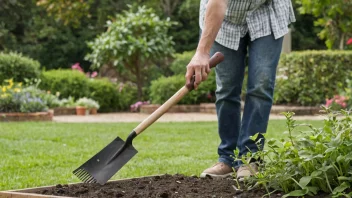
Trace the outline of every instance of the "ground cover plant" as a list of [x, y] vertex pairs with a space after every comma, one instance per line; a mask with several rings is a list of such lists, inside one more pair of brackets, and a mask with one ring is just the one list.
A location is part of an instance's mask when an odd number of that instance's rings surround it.
[[[117, 136], [126, 137], [137, 123], [32, 123], [0, 123], [0, 148], [1, 152], [0, 169], [0, 190], [18, 189], [22, 188], [81, 182], [71, 173], [74, 169], [104, 147]], [[217, 122], [211, 122], [190, 123], [156, 123], [135, 140], [134, 145], [139, 153], [111, 179], [139, 177], [161, 174], [173, 174], [180, 173], [188, 176], [197, 175], [206, 168], [214, 163], [217, 156], [216, 149], [219, 142], [217, 132]], [[268, 138], [282, 137], [282, 133], [285, 129], [285, 120], [271, 120], [268, 129]], [[315, 126], [320, 126], [320, 121], [308, 121]]]
[[[254, 154], [249, 154], [241, 159], [246, 163], [246, 159], [250, 158], [265, 159], [257, 176], [249, 179], [249, 184], [253, 184], [257, 186], [261, 186], [267, 190], [269, 194], [276, 191], [280, 191], [286, 194], [282, 197], [295, 196], [310, 196], [322, 194], [328, 194], [333, 197], [352, 197], [351, 189], [352, 173], [352, 121], [351, 112], [343, 110], [339, 111], [333, 111], [325, 106], [324, 110], [328, 116], [324, 121], [323, 126], [318, 128], [311, 125], [305, 125], [306, 129], [302, 130], [293, 118], [293, 113], [285, 113], [287, 128], [287, 134], [286, 138], [272, 139], [267, 142], [268, 149]], [[255, 136], [253, 140], [259, 139]]]

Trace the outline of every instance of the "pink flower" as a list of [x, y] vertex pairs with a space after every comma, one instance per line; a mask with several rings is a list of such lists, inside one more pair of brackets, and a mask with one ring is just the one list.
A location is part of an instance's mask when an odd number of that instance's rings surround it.
[[98, 74], [95, 70], [93, 73], [92, 71], [91, 78], [92, 78], [96, 77]]
[[344, 102], [341, 104], [340, 105], [344, 108], [348, 107], [346, 106], [348, 105]]
[[81, 72], [83, 72], [83, 70], [80, 66], [79, 63], [75, 63], [75, 64], [71, 66], [72, 69], [77, 70]]
[[327, 99], [326, 100], [326, 105], [324, 106], [328, 107], [332, 105], [330, 104], [332, 104], [334, 99], [329, 99], [331, 100]]
[[352, 44], [352, 38], [350, 38], [347, 42], [346, 44], [348, 45]]

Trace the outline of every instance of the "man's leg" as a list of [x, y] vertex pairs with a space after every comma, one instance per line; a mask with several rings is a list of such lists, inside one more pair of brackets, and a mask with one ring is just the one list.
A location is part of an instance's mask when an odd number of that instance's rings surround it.
[[249, 43], [249, 54], [248, 77], [248, 83], [242, 122], [241, 131], [238, 143], [238, 146], [240, 150], [239, 156], [245, 155], [248, 152], [255, 152], [264, 147], [264, 140], [263, 136], [259, 135], [257, 140], [261, 137], [260, 149], [255, 143], [255, 141], [250, 140], [250, 137], [258, 133], [266, 133], [268, 122], [273, 100], [274, 87], [275, 85], [276, 71], [281, 52], [283, 38], [275, 40], [273, 35], [269, 35], [255, 40]]
[[[211, 51], [211, 55], [218, 51], [223, 53], [225, 58], [216, 68], [216, 82], [217, 86], [216, 95], [216, 107], [218, 119], [218, 130], [221, 141], [219, 147], [218, 146], [219, 163], [213, 167], [206, 170], [200, 175], [202, 176], [206, 175], [215, 176], [220, 175], [230, 170], [232, 173], [232, 168], [234, 165], [234, 150], [236, 149], [241, 124], [241, 99], [240, 97], [244, 75], [245, 65], [245, 59], [247, 52], [247, 44], [249, 40], [248, 36], [242, 39], [241, 38], [240, 46], [237, 51], [227, 48], [215, 42]], [[221, 166], [226, 167], [222, 169]]]

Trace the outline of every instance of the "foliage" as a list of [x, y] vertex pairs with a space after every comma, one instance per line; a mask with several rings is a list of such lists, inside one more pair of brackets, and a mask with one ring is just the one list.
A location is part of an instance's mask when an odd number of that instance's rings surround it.
[[13, 78], [14, 81], [19, 82], [24, 82], [25, 79], [29, 79], [38, 78], [40, 74], [40, 66], [39, 62], [27, 57], [23, 56], [22, 54], [14, 53], [4, 53], [0, 52], [0, 84], [6, 79], [10, 77]]
[[100, 106], [99, 106], [98, 102], [90, 98], [84, 97], [82, 98], [81, 98], [76, 101], [76, 105], [79, 106], [85, 107], [89, 109], [96, 108], [94, 109], [99, 109]]
[[343, 96], [339, 95], [335, 95], [334, 97], [330, 99], [326, 99], [326, 103], [325, 106], [331, 108], [329, 109], [336, 110], [346, 109], [348, 108], [347, 104], [348, 105], [350, 98]]
[[119, 83], [118, 88], [118, 96], [119, 94], [118, 103], [118, 110], [123, 111], [127, 110], [131, 107], [129, 106], [136, 101], [137, 101], [137, 87], [132, 83], [128, 82], [126, 83]]
[[67, 98], [71, 96], [75, 98], [79, 98], [83, 97], [88, 96], [88, 78], [82, 73], [78, 71], [74, 70], [67, 70], [62, 69], [64, 70], [51, 70], [43, 72], [41, 78], [42, 82], [39, 84], [39, 88], [41, 89], [50, 91], [54, 93], [59, 92], [60, 94], [60, 98]]
[[23, 88], [22, 92], [29, 93], [31, 97], [40, 98], [43, 102], [48, 108], [54, 108], [60, 106], [60, 102], [57, 96], [58, 95], [52, 95], [49, 90], [48, 92], [38, 89], [37, 87], [33, 86], [30, 86]]
[[311, 50], [313, 49], [318, 50], [322, 50], [327, 49], [326, 44], [325, 46], [325, 41], [321, 39], [317, 36], [319, 32], [324, 28], [322, 27], [313, 25], [315, 20], [316, 22], [317, 18], [318, 17], [315, 17], [311, 14], [300, 14], [299, 10], [299, 6], [296, 1], [292, 1], [294, 11], [295, 15], [296, 21], [290, 25], [292, 40], [292, 50], [294, 51], [307, 50]]
[[[174, 94], [181, 88], [185, 85], [185, 79], [184, 75], [177, 75], [169, 77], [162, 77], [152, 82], [150, 89], [150, 99], [153, 104], [162, 104]], [[207, 102], [214, 102], [214, 93], [216, 88], [215, 79], [215, 72], [211, 72], [206, 81], [202, 82], [197, 90], [194, 90], [186, 95], [178, 104], [197, 104]]]
[[[352, 193], [345, 191], [351, 187], [352, 170], [351, 165], [352, 159], [351, 155], [352, 149], [352, 122], [350, 112], [344, 111], [338, 112], [334, 112], [329, 109], [324, 107], [327, 117], [324, 121], [324, 126], [320, 128], [313, 127], [312, 125], [298, 125], [293, 118], [293, 113], [284, 113], [287, 119], [288, 138], [276, 139], [270, 139], [267, 143], [269, 149], [253, 154], [249, 153], [247, 157], [266, 159], [265, 164], [262, 164], [260, 172], [253, 178], [249, 179], [251, 184], [261, 185], [267, 189], [272, 189], [288, 193], [282, 197], [295, 196], [315, 195], [321, 191], [332, 195], [335, 197], [345, 196], [350, 197]], [[308, 126], [310, 130], [304, 131], [298, 131], [294, 132], [298, 126]], [[339, 114], [344, 116], [337, 120]], [[246, 163], [245, 158], [241, 159]], [[255, 135], [252, 140], [256, 139]]]
[[59, 107], [75, 107], [76, 105], [75, 101], [73, 97], [67, 97], [69, 98], [64, 98], [60, 100], [59, 101]]
[[[14, 83], [12, 78], [4, 81], [7, 82], [2, 86], [0, 86], [0, 112], [20, 112], [24, 113], [35, 112], [40, 112], [47, 111], [48, 107], [48, 100], [42, 100], [44, 99], [48, 99], [48, 97], [42, 97], [46, 95], [39, 92], [42, 92], [33, 87], [22, 88], [22, 83]], [[49, 103], [52, 104], [54, 103]]]
[[116, 19], [107, 22], [108, 27], [108, 31], [101, 34], [94, 41], [87, 43], [92, 52], [87, 55], [87, 60], [91, 61], [94, 68], [100, 68], [105, 64], [109, 64], [114, 66], [118, 72], [119, 78], [131, 81], [136, 83], [138, 88], [138, 97], [142, 98], [142, 88], [145, 83], [145, 79], [144, 74], [148, 74], [148, 70], [152, 65], [152, 63], [164, 57], [170, 56], [173, 52], [172, 44], [173, 45], [172, 39], [167, 34], [168, 29], [174, 24], [168, 20], [162, 20], [155, 14], [153, 10], [142, 6], [143, 7], [138, 7], [136, 11], [131, 6], [130, 10], [124, 12], [116, 16]]
[[174, 74], [176, 75], [181, 74], [185, 75], [187, 70], [187, 68], [186, 68], [195, 53], [195, 51], [184, 51], [186, 52], [176, 54], [175, 57], [174, 61], [171, 64], [170, 68], [173, 73]]
[[88, 97], [93, 99], [99, 103], [100, 105], [100, 110], [105, 112], [110, 111], [115, 111], [119, 109], [118, 105], [119, 97], [116, 85], [108, 80], [109, 79], [89, 79], [88, 82], [88, 87], [89, 91]]
[[310, 105], [319, 105], [325, 103], [325, 99], [331, 98], [335, 95], [339, 94], [339, 90], [345, 88], [347, 84], [346, 80], [352, 78], [352, 51], [304, 51], [302, 52], [295, 52], [288, 54], [284, 54], [281, 56], [277, 78], [274, 99], [274, 104], [287, 104]]
[[352, 10], [352, 2], [349, 0], [339, 0], [341, 1], [327, 0], [316, 1], [306, 0], [295, 0], [301, 6], [299, 9], [302, 14], [312, 14], [318, 19], [315, 21], [315, 25], [325, 28], [319, 33], [319, 37], [326, 40], [326, 44], [329, 49], [344, 49], [344, 42], [348, 39], [348, 35], [352, 35], [352, 13], [349, 11]]
[[75, 27], [79, 26], [82, 18], [91, 17], [89, 14], [89, 10], [91, 5], [93, 1], [91, 0], [78, 0], [80, 1], [72, 0], [37, 0], [37, 5], [42, 6], [44, 7], [49, 14], [50, 15], [54, 15], [55, 17], [58, 21], [63, 21], [64, 25], [71, 24]]

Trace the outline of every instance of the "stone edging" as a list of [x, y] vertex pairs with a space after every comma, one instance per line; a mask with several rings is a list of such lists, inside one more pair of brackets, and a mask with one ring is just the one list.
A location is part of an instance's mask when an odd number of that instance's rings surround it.
[[[168, 112], [171, 113], [181, 113], [179, 112], [186, 113], [194, 112], [205, 113], [209, 113], [216, 114], [216, 110], [215, 105], [214, 103], [202, 103], [198, 105], [176, 105], [171, 108]], [[271, 110], [271, 114], [279, 114], [283, 112], [289, 112], [287, 111], [294, 112], [296, 116], [297, 115], [314, 115], [318, 114], [321, 109], [320, 107], [295, 106], [274, 105]], [[140, 112], [150, 114], [156, 110], [160, 105], [153, 104], [151, 105], [142, 105], [140, 109]], [[244, 106], [242, 102], [241, 109], [242, 109], [242, 111]]]
[[55, 107], [57, 108], [53, 108], [54, 112], [55, 117], [56, 116], [65, 115], [76, 115], [76, 107]]
[[5, 122], [22, 121], [52, 121], [53, 119], [53, 111], [51, 110], [47, 111], [49, 112], [44, 112], [26, 113], [0, 113], [0, 122]]

